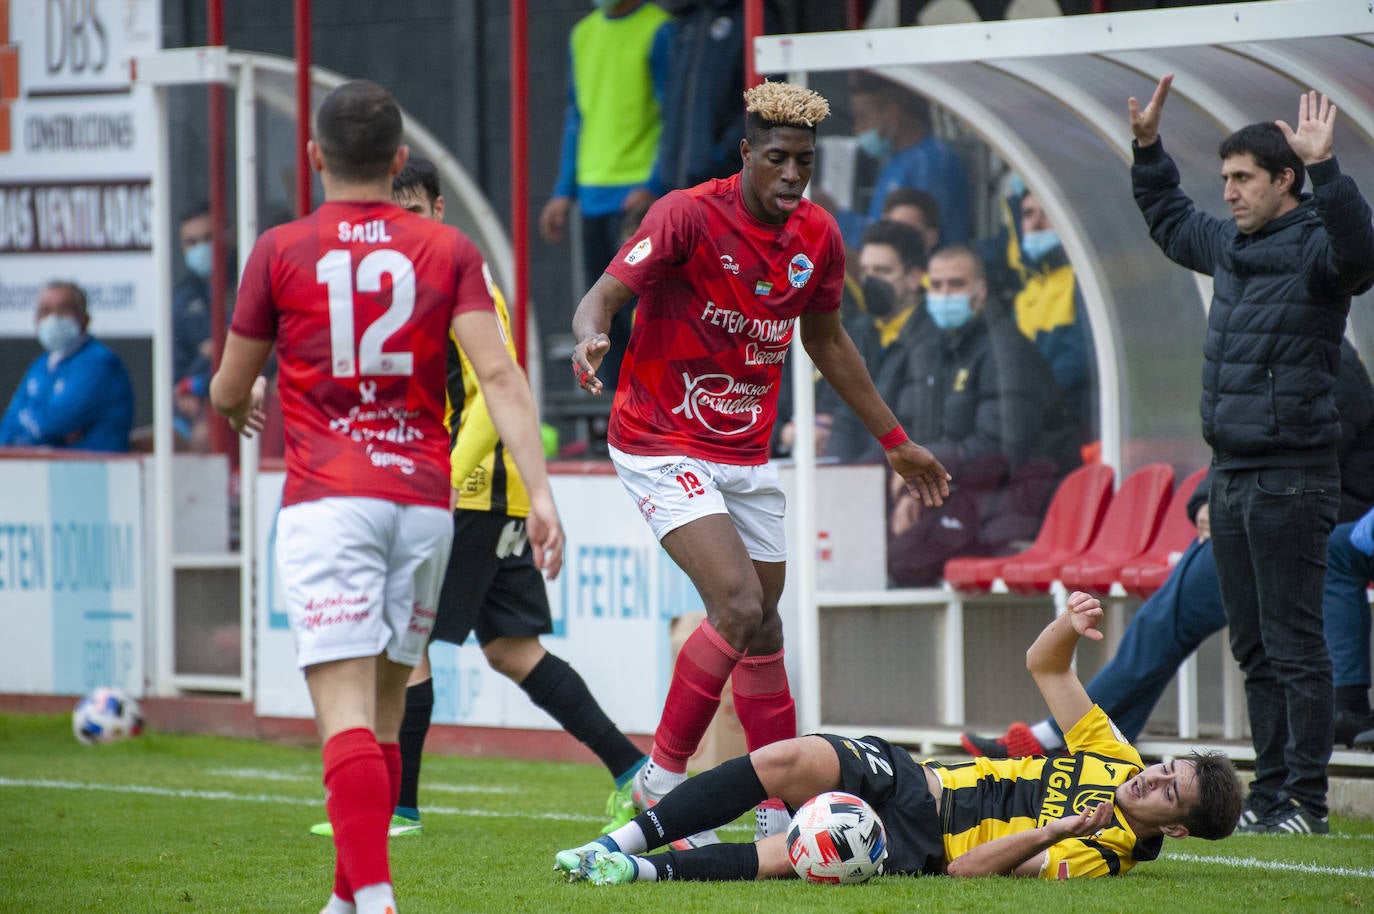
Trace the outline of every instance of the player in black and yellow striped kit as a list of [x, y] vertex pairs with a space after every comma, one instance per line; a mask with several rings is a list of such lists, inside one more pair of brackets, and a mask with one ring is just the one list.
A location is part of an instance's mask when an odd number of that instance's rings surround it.
[[[514, 463], [500, 441], [472, 367], [450, 333], [448, 355], [446, 423], [450, 433], [454, 520], [453, 544], [439, 600], [432, 638], [460, 645], [474, 632], [489, 665], [523, 689], [533, 702], [599, 757], [616, 782], [606, 809], [612, 820], [608, 829], [628, 821], [634, 811], [630, 796], [633, 776], [646, 758], [606, 715], [575, 669], [543, 647], [538, 637], [554, 630], [544, 581], [526, 544], [525, 520], [530, 510], [528, 495]], [[418, 788], [422, 749], [430, 724], [435, 695], [427, 655], [415, 667], [408, 683], [400, 740], [402, 767], [399, 797], [390, 832], [393, 837], [421, 834]], [[442, 222], [444, 206], [434, 163], [411, 155], [404, 169], [393, 179], [393, 200], [405, 209]], [[508, 307], [489, 275], [487, 280], [508, 350], [515, 356]], [[311, 830], [318, 834], [329, 834], [327, 822]]]
[[1234, 831], [1241, 807], [1241, 788], [1230, 761], [1218, 754], [1196, 754], [1148, 766], [1089, 697], [1070, 666], [1080, 636], [1100, 639], [1101, 604], [1087, 593], [1073, 593], [1066, 612], [1047, 627], [1027, 651], [1027, 666], [1054, 716], [1063, 725], [1069, 756], [998, 760], [979, 758], [961, 765], [917, 764], [908, 753], [877, 737], [849, 738], [818, 734], [775, 743], [691, 779], [664, 797], [652, 810], [593, 843], [558, 853], [555, 865], [572, 879], [604, 884], [663, 879], [716, 880], [794, 877], [783, 834], [751, 844], [726, 844], [640, 857], [640, 851], [732, 820], [766, 796], [779, 797], [793, 809], [825, 790], [844, 790], [866, 799], [883, 819], [888, 841], [887, 873], [964, 876], [1004, 875], [1060, 879], [1123, 875], [1139, 862], [1157, 858], [1165, 836], [1219, 839]]

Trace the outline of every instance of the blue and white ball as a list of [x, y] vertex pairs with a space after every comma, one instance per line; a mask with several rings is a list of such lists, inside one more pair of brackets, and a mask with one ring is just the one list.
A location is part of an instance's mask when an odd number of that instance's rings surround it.
[[809, 800], [798, 809], [787, 830], [786, 837], [789, 859], [798, 875], [811, 882], [848, 884], [861, 883], [881, 873], [888, 854], [885, 829], [878, 815], [862, 798], [846, 792], [830, 791]]
[[143, 717], [138, 703], [117, 687], [98, 687], [80, 700], [73, 712], [72, 719], [73, 732], [78, 741], [88, 745], [107, 744], [139, 735], [143, 727]]

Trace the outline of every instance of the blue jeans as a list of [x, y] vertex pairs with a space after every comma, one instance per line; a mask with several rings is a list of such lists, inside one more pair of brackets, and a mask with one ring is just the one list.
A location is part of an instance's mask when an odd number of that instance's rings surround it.
[[1367, 689], [1371, 684], [1371, 660], [1370, 656], [1371, 614], [1366, 588], [1369, 581], [1374, 578], [1374, 558], [1356, 549], [1349, 539], [1354, 523], [1340, 524], [1332, 531], [1327, 548], [1328, 564], [1323, 595], [1323, 610], [1326, 638], [1332, 662], [1334, 687], [1362, 686]]
[[1276, 468], [1227, 470], [1213, 467], [1209, 503], [1213, 549], [1224, 608], [1228, 619], [1232, 652], [1243, 672], [1256, 764], [1248, 805], [1260, 810], [1291, 798], [1318, 817], [1327, 815], [1327, 766], [1333, 745], [1333, 694], [1331, 661], [1323, 633], [1322, 600], [1327, 561], [1327, 542], [1336, 520], [1340, 499], [1339, 470], [1332, 468]]

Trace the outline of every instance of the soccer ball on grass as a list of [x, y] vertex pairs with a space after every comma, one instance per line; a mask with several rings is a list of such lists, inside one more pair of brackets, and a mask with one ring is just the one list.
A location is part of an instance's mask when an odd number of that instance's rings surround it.
[[140, 708], [135, 700], [116, 687], [99, 687], [82, 698], [73, 711], [72, 724], [75, 737], [83, 744], [92, 745], [110, 743], [139, 735], [143, 726], [143, 719]]
[[887, 850], [885, 829], [878, 815], [864, 800], [848, 792], [830, 791], [809, 800], [798, 809], [787, 830], [786, 837], [789, 860], [799, 876], [809, 881], [820, 883], [860, 883], [882, 873]]

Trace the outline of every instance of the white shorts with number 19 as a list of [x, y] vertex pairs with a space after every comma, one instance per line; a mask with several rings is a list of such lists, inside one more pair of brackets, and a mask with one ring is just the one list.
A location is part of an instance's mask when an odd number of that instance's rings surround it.
[[395, 663], [413, 666], [419, 661], [428, 643], [453, 536], [452, 516], [442, 508], [359, 497], [332, 497], [293, 504], [280, 510], [277, 520], [277, 560], [300, 668], [336, 660], [376, 656], [384, 650]]
[[728, 514], [753, 561], [780, 562], [787, 560], [784, 518], [785, 501], [776, 467], [771, 464], [751, 466], [724, 464], [687, 456], [642, 456], [625, 453], [611, 446], [608, 453], [620, 479], [658, 540], [689, 522], [711, 514]]

